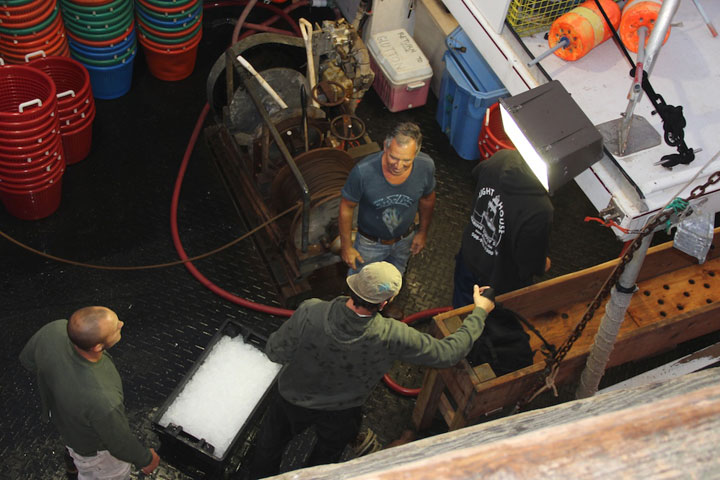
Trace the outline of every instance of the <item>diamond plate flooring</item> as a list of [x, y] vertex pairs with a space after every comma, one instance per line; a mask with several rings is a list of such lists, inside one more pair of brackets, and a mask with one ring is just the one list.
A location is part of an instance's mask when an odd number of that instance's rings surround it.
[[[127, 410], [133, 430], [151, 446], [160, 446], [150, 427], [152, 417], [194, 363], [222, 322], [231, 317], [269, 335], [283, 319], [246, 310], [227, 302], [200, 285], [182, 266], [138, 271], [112, 271], [68, 265], [34, 255], [4, 240], [0, 241], [0, 320], [5, 338], [0, 360], [0, 479], [65, 479], [59, 437], [49, 425], [39, 421], [39, 399], [31, 377], [16, 359], [27, 339], [45, 323], [68, 315], [81, 306], [97, 304], [113, 308], [125, 323], [123, 339], [111, 352], [123, 378]], [[177, 257], [170, 238], [169, 215], [173, 185], [186, 144], [205, 99], [205, 80], [212, 64], [221, 53], [231, 33], [227, 25], [212, 23], [213, 14], [206, 14], [206, 29], [194, 74], [183, 82], [167, 83], [152, 78], [141, 55], [136, 59], [132, 90], [124, 97], [109, 101], [98, 101], [91, 157], [66, 169], [61, 208], [49, 218], [33, 222], [21, 221], [0, 210], [1, 230], [34, 248], [57, 256], [100, 265], [141, 265], [174, 261]], [[411, 261], [399, 301], [407, 314], [451, 303], [453, 261], [470, 208], [473, 186], [469, 176], [473, 163], [458, 158], [434, 119], [437, 100], [431, 95], [425, 107], [394, 114], [387, 111], [372, 90], [357, 110], [373, 140], [380, 141], [395, 121], [412, 120], [421, 124], [425, 137], [424, 150], [435, 159], [437, 170], [437, 204], [427, 249]], [[192, 156], [180, 196], [178, 223], [184, 247], [190, 256], [214, 249], [247, 231], [202, 140]], [[561, 275], [616, 257], [622, 247], [608, 230], [582, 221], [595, 210], [573, 182], [555, 194], [556, 220], [552, 235], [553, 268], [547, 276]], [[195, 264], [211, 280], [234, 294], [262, 303], [281, 305], [274, 284], [252, 241], [247, 241]], [[409, 425], [414, 399], [395, 394], [379, 383], [364, 408], [364, 424], [374, 430], [383, 444], [391, 442]], [[215, 478], [223, 474], [209, 475], [168, 455], [153, 477], [161, 479]], [[244, 462], [257, 429], [256, 421], [246, 432], [225, 473], [230, 473]], [[285, 468], [292, 468], [304, 457], [313, 441], [311, 433], [298, 438], [290, 447]], [[412, 366], [396, 365], [391, 373], [402, 385], [419, 387], [422, 371]], [[214, 19], [222, 19], [223, 12], [214, 12]]]

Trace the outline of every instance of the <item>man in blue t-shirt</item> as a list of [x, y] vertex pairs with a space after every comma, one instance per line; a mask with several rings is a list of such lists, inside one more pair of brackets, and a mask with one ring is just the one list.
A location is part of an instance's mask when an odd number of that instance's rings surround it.
[[[339, 227], [341, 243], [341, 257], [350, 269], [348, 274], [356, 273], [364, 266], [373, 262], [386, 261], [394, 265], [403, 274], [411, 254], [417, 254], [424, 248], [435, 203], [435, 167], [432, 159], [420, 151], [422, 136], [418, 125], [406, 121], [397, 125], [384, 141], [384, 150], [368, 156], [356, 164], [343, 187], [339, 216]], [[357, 235], [353, 244], [351, 234], [354, 211], [358, 205]], [[419, 223], [416, 228], [415, 214], [419, 212]]]

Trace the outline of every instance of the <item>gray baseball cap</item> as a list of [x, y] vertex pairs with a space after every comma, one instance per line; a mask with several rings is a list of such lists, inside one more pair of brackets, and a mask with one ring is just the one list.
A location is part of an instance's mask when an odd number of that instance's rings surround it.
[[374, 262], [364, 267], [358, 273], [348, 276], [346, 280], [348, 285], [352, 290], [356, 294], [365, 301], [375, 304], [379, 304], [394, 297], [400, 291], [402, 284], [402, 275], [394, 265], [384, 262]]

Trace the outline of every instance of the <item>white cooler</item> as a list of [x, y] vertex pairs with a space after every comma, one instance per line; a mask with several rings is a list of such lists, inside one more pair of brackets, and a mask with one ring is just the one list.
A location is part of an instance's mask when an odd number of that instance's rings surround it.
[[368, 42], [371, 66], [375, 76], [373, 87], [391, 112], [395, 112], [421, 106], [426, 103], [432, 75], [432, 69], [426, 57], [409, 34], [403, 29], [389, 31], [373, 34]]

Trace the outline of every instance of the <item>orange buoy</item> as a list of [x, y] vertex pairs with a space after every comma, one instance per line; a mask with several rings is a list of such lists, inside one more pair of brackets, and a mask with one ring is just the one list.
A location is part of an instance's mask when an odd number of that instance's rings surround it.
[[[549, 32], [548, 41], [551, 48], [564, 41], [568, 44], [554, 51], [555, 55], [565, 60], [573, 61], [582, 57], [595, 47], [607, 40], [611, 36], [612, 32], [594, 0], [588, 0], [564, 14], [554, 21]], [[600, 0], [600, 4], [615, 28], [620, 24], [621, 12], [619, 6], [612, 0]]]
[[[618, 31], [622, 41], [628, 50], [637, 53], [639, 40], [637, 32], [640, 27], [646, 27], [648, 31], [645, 37], [645, 45], [647, 43], [662, 5], [662, 0], [629, 0], [625, 5], [622, 11], [622, 15]], [[664, 44], [669, 37], [670, 31], [669, 27], [667, 33], [663, 41]]]

